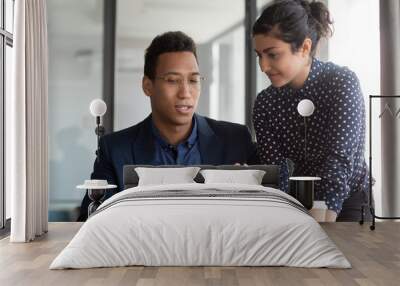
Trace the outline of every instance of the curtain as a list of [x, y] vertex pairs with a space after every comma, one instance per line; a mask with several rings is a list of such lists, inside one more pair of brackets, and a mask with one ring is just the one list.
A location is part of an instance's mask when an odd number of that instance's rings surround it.
[[9, 105], [10, 109], [8, 118], [10, 127], [6, 133], [8, 137], [7, 156], [9, 171], [9, 185], [11, 189], [11, 242], [27, 242], [47, 232], [48, 227], [48, 136], [47, 132], [48, 98], [48, 64], [46, 0], [16, 0], [15, 4], [14, 33], [14, 57], [13, 90]]
[[[395, 108], [395, 112], [399, 107], [399, 99], [391, 96], [400, 95], [400, 2], [397, 0], [380, 0], [380, 25], [381, 37], [380, 41], [381, 53], [381, 95], [393, 97], [381, 101], [381, 113], [385, 110], [386, 103]], [[400, 216], [400, 179], [399, 175], [400, 169], [400, 123], [399, 118], [393, 119], [389, 117], [384, 117], [381, 122], [382, 162], [382, 210], [383, 216]]]

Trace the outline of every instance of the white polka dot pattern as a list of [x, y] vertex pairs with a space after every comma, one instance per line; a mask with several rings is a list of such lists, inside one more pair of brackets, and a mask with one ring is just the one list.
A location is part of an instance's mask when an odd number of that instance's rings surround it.
[[[263, 164], [281, 164], [283, 159], [290, 158], [295, 164], [295, 175], [302, 176], [317, 176], [323, 179], [315, 183], [315, 196], [317, 200], [325, 200], [328, 208], [339, 213], [342, 207], [343, 201], [353, 192], [359, 190], [368, 191], [369, 172], [364, 158], [365, 138], [365, 112], [364, 101], [357, 76], [346, 67], [340, 67], [330, 62], [324, 63], [314, 58], [309, 75], [301, 89], [296, 90], [286, 86], [279, 88], [271, 86], [261, 92], [257, 97], [253, 112], [253, 121], [258, 143], [258, 153]], [[309, 99], [315, 104], [315, 112], [307, 120], [307, 156], [305, 160], [304, 143], [304, 119], [297, 113], [297, 104], [304, 99]]]

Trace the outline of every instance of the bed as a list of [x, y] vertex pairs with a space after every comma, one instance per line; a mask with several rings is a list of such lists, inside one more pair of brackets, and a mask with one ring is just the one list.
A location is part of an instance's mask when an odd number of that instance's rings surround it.
[[82, 227], [72, 240], [50, 265], [50, 269], [109, 267], [136, 265], [153, 266], [276, 266], [309, 267], [350, 268], [350, 263], [318, 224], [297, 200], [276, 188], [279, 183], [280, 172], [278, 166], [253, 166], [249, 167], [231, 166], [200, 166], [201, 170], [216, 169], [242, 170], [252, 168], [265, 171], [260, 185], [249, 184], [204, 182], [201, 175], [197, 174], [193, 183], [139, 185], [138, 166], [124, 166], [125, 190], [106, 200]]

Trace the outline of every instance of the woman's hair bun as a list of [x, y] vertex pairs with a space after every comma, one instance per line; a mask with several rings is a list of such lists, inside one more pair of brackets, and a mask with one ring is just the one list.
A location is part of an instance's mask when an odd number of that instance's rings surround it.
[[[324, 3], [316, 1], [312, 1], [314, 2], [309, 3], [309, 7], [310, 11], [309, 14], [315, 22], [315, 27], [320, 37], [328, 37], [332, 35], [333, 31], [331, 27], [333, 23], [328, 9]], [[309, 2], [304, 0], [301, 2]]]

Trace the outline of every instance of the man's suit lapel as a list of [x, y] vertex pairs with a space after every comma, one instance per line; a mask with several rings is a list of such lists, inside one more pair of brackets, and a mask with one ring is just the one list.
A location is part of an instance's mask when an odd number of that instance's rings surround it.
[[204, 117], [195, 114], [198, 126], [198, 133], [199, 147], [202, 160], [203, 164], [218, 165], [223, 161], [223, 144], [210, 127], [208, 123]]
[[[219, 165], [224, 161], [223, 150], [223, 144], [213, 131], [204, 117], [195, 114], [198, 126], [198, 132], [199, 148], [203, 164]], [[150, 165], [154, 160], [155, 149], [151, 123], [151, 115], [146, 118], [138, 133], [136, 140], [134, 142], [132, 147], [134, 155], [134, 160], [133, 164], [141, 164]]]
[[142, 164], [149, 165], [153, 162], [154, 158], [155, 151], [154, 140], [152, 132], [151, 120], [151, 114], [144, 121], [142, 126], [138, 132], [137, 137], [132, 146], [134, 155], [134, 164], [138, 165]]

